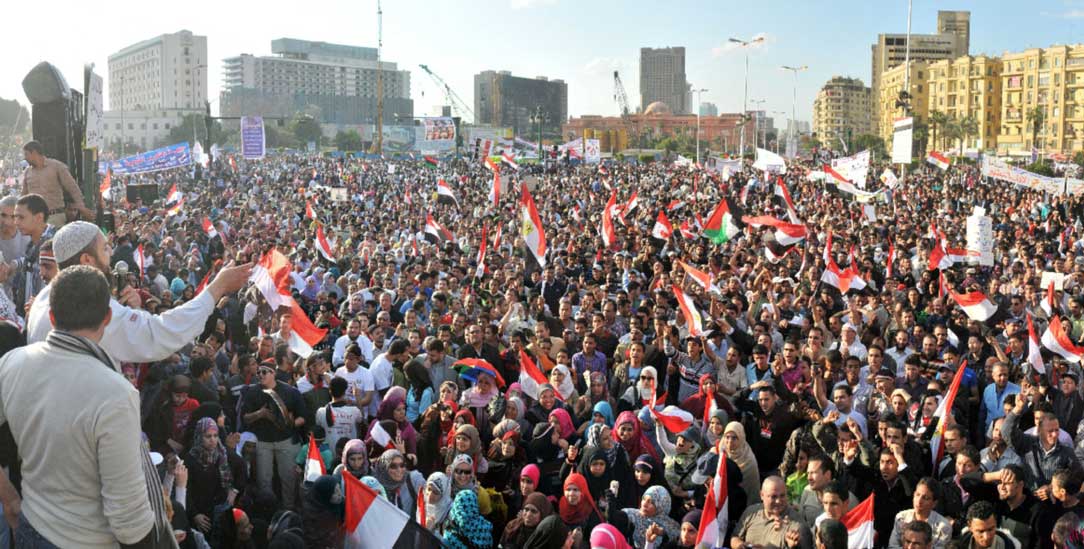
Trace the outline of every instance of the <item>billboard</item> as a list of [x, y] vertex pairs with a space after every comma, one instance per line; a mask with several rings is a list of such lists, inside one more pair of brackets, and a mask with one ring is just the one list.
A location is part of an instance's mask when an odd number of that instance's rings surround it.
[[240, 127], [242, 150], [242, 156], [246, 159], [261, 159], [265, 156], [266, 150], [266, 140], [263, 121], [262, 117], [256, 116], [246, 116], [241, 118]]
[[433, 117], [423, 119], [423, 124], [419, 127], [421, 131], [421, 135], [417, 140], [418, 149], [424, 152], [441, 152], [450, 150], [455, 147], [456, 133], [456, 128], [454, 120], [450, 117]]
[[909, 164], [912, 159], [913, 135], [913, 118], [909, 117], [895, 120], [894, 125], [892, 149], [892, 163]]

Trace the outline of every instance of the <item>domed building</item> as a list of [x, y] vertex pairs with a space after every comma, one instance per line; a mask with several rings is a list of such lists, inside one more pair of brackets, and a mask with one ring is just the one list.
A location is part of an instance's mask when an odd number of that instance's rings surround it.
[[665, 103], [661, 101], [655, 101], [647, 106], [643, 113], [644, 116], [668, 116], [673, 114], [672, 109]]

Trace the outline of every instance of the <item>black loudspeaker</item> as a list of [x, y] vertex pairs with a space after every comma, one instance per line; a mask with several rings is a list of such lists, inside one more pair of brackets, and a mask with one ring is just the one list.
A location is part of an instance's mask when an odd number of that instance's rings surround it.
[[22, 85], [25, 94], [32, 105], [51, 103], [70, 100], [71, 96], [66, 80], [57, 68], [48, 62], [41, 62], [36, 66], [23, 78]]
[[146, 184], [144, 185], [128, 185], [126, 189], [126, 198], [129, 203], [133, 203], [138, 199], [142, 200], [144, 205], [151, 205], [159, 199], [159, 192], [157, 184]]
[[68, 166], [77, 181], [81, 180], [83, 161], [81, 151], [85, 124], [82, 107], [82, 94], [74, 90], [70, 90], [66, 99], [45, 103], [36, 103], [32, 105], [32, 129], [34, 139], [43, 145], [46, 156], [58, 160]]

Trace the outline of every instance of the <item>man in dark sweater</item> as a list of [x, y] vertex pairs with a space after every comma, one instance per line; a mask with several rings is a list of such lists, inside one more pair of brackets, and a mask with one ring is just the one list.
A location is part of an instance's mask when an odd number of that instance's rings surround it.
[[747, 392], [743, 390], [738, 401], [739, 407], [743, 407], [746, 413], [743, 423], [749, 444], [757, 457], [762, 476], [777, 470], [782, 460], [788, 438], [793, 431], [801, 426], [807, 420], [790, 411], [779, 398], [777, 385], [764, 380], [753, 384], [750, 388], [759, 390], [754, 408], [746, 398]]

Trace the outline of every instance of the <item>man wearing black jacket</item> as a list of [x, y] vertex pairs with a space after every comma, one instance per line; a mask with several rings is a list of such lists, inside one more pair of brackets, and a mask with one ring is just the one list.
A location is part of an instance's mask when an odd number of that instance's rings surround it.
[[[879, 472], [862, 464], [858, 456], [858, 441], [851, 441], [844, 451], [844, 458], [849, 472], [858, 482], [857, 487], [862, 493], [856, 494], [859, 500], [864, 500], [871, 492], [875, 494], [874, 519], [874, 527], [876, 532], [892, 532], [896, 515], [901, 511], [911, 508], [913, 492], [919, 478], [904, 458], [903, 446], [897, 443], [881, 449], [878, 455]], [[874, 548], [887, 548], [889, 535], [877, 536]]]
[[[757, 457], [762, 476], [771, 475], [780, 465], [790, 433], [804, 424], [806, 419], [792, 412], [779, 397], [781, 381], [777, 377], [775, 382], [760, 381], [741, 391], [737, 400], [739, 409], [745, 414], [742, 424], [747, 434], [747, 441]], [[747, 399], [750, 389], [758, 390], [756, 403]]]

